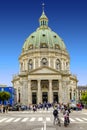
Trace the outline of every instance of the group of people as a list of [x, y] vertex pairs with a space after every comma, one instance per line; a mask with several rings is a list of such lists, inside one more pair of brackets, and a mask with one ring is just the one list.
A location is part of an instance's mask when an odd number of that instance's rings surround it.
[[1, 113], [5, 113], [6, 112], [7, 114], [8, 110], [8, 106], [1, 104], [0, 107], [0, 111]]
[[65, 126], [69, 125], [70, 121], [69, 116], [70, 111], [71, 112], [69, 108], [65, 105], [61, 106], [61, 109], [59, 109], [58, 105], [56, 106], [54, 106], [53, 114], [54, 118], [54, 125], [56, 120], [59, 122], [56, 122], [60, 125], [58, 126], [61, 126], [61, 124], [59, 116], [59, 110], [63, 113], [64, 119], [64, 126]]

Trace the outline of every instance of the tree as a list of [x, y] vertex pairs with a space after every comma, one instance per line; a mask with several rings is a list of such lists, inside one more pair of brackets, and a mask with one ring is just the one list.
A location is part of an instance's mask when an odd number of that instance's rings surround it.
[[9, 100], [10, 96], [11, 96], [9, 92], [4, 91], [0, 92], [0, 99], [4, 105], [4, 101], [6, 100]]
[[82, 93], [82, 94], [81, 98], [84, 103], [87, 104], [87, 92], [86, 92]]

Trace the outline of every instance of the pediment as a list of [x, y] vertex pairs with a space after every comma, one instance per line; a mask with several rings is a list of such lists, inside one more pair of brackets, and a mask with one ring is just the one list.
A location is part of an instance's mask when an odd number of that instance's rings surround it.
[[39, 68], [34, 70], [29, 73], [30, 74], [60, 74], [60, 72], [55, 70], [56, 69], [53, 69], [49, 67], [39, 67]]

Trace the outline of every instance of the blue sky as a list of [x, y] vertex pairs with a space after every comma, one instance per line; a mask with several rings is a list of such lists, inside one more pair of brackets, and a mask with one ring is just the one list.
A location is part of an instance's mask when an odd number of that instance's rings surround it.
[[78, 85], [87, 85], [87, 7], [86, 0], [0, 0], [0, 84], [5, 84], [9, 86], [12, 86], [11, 80], [13, 75], [18, 73], [19, 71], [19, 66], [18, 57], [19, 57], [21, 53], [22, 47], [26, 38], [34, 31], [35, 31], [39, 24], [38, 20], [41, 15], [42, 11], [42, 4], [44, 1], [45, 5], [45, 13], [49, 19], [49, 27], [59, 35], [64, 41], [68, 51], [70, 55], [70, 66], [71, 72], [72, 74], [76, 74], [78, 79], [79, 80]]

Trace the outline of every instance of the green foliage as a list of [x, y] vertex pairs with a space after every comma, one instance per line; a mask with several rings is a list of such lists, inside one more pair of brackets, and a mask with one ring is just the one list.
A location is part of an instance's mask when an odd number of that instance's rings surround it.
[[10, 96], [11, 96], [9, 92], [3, 91], [1, 92], [0, 93], [0, 100], [3, 101], [3, 104], [5, 100], [9, 100]]
[[81, 98], [84, 103], [87, 104], [87, 92], [86, 92], [82, 93], [82, 94]]

